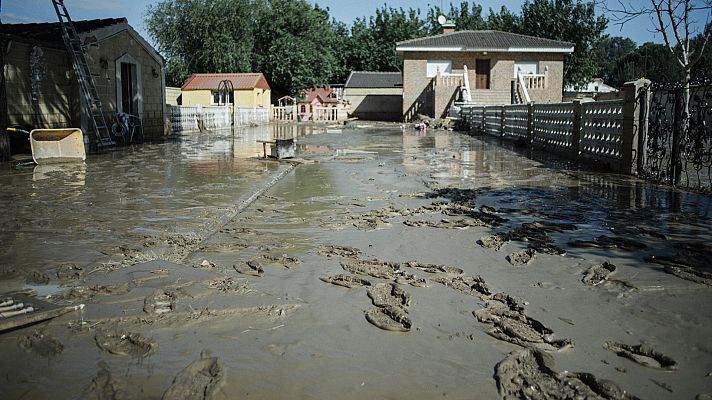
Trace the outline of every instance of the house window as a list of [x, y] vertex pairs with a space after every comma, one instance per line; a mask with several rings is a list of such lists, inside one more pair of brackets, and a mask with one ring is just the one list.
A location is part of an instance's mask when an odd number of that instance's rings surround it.
[[234, 104], [234, 94], [233, 92], [225, 93], [227, 92], [213, 91], [212, 90], [213, 104]]
[[475, 65], [475, 89], [490, 89], [490, 59], [477, 59]]
[[534, 61], [516, 61], [514, 64], [514, 77], [516, 78], [520, 72], [523, 75], [534, 75], [538, 74], [538, 62]]
[[435, 77], [438, 73], [443, 74], [450, 74], [452, 71], [452, 61], [448, 60], [428, 60], [427, 63], [426, 77], [430, 78]]

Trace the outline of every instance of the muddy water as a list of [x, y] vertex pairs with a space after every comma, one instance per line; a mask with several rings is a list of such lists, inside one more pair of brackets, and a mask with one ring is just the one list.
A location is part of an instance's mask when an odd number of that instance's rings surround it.
[[[547, 365], [559, 375], [536, 374], [526, 378], [549, 394], [565, 398], [572, 378], [562, 371], [590, 373], [642, 398], [689, 398], [712, 391], [711, 315], [712, 287], [686, 267], [645, 261], [650, 258], [696, 261], [694, 272], [708, 272], [711, 199], [654, 186], [630, 178], [584, 170], [543, 154], [523, 154], [494, 140], [438, 131], [422, 133], [366, 126], [298, 137], [298, 156], [319, 162], [296, 166], [254, 203], [230, 219], [232, 208], [263, 183], [289, 166], [246, 158], [262, 151], [255, 139], [313, 132], [291, 127], [246, 129], [235, 133], [189, 136], [170, 143], [142, 146], [90, 157], [84, 167], [49, 171], [3, 169], [2, 203], [9, 209], [2, 219], [2, 266], [6, 272], [0, 292], [23, 287], [33, 279], [54, 289], [50, 299], [61, 304], [87, 303], [83, 322], [75, 314], [0, 336], [0, 398], [74, 398], [102, 393], [109, 398], [154, 398], [201, 385], [215, 398], [495, 398], [528, 390], [516, 387], [517, 379], [495, 378], [495, 366], [513, 352], [529, 346], [548, 352]], [[374, 258], [380, 261], [362, 269], [375, 275], [357, 275], [373, 284], [395, 282], [410, 299], [402, 309], [411, 324], [409, 332], [384, 331], [365, 319], [374, 307], [366, 287], [345, 288], [322, 281], [321, 277], [349, 273], [344, 265], [361, 265]], [[64, 350], [48, 357], [26, 347], [35, 330], [60, 342]], [[502, 237], [499, 251], [477, 244], [478, 240], [497, 233]], [[531, 248], [531, 260], [514, 266], [507, 256]], [[606, 342], [622, 343], [621, 349], [645, 349], [645, 354], [616, 354]], [[454, 267], [443, 271], [405, 266], [408, 261]], [[585, 278], [606, 262], [607, 268], [592, 284]], [[675, 370], [656, 368], [656, 359], [675, 362]], [[395, 275], [378, 266], [381, 261], [399, 264]], [[504, 294], [520, 305], [502, 312]], [[336, 254], [325, 245], [347, 246], [354, 249]], [[190, 373], [201, 365], [210, 365], [210, 374]], [[478, 291], [462, 284], [479, 281]], [[427, 281], [419, 286], [407, 273]], [[108, 338], [121, 350], [111, 353]]]

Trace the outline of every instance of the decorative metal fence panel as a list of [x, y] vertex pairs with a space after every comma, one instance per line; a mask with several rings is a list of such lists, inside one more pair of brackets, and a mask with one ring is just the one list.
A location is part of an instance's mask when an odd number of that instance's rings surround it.
[[502, 106], [487, 106], [484, 111], [484, 131], [489, 134], [496, 136], [502, 136], [502, 115], [504, 107]]
[[534, 105], [533, 114], [533, 142], [537, 144], [541, 144], [554, 149], [569, 151], [572, 145], [572, 140], [574, 109], [573, 103], [556, 103], [554, 104], [548, 104]]
[[582, 118], [581, 122], [580, 147], [582, 153], [602, 157], [612, 158], [617, 160], [621, 158], [623, 115], [623, 106], [624, 102], [621, 100], [614, 100], [610, 101], [604, 101], [581, 103], [581, 110]]
[[[650, 102], [647, 108], [648, 129], [643, 145], [644, 157], [642, 165], [642, 173], [653, 180], [678, 186], [708, 192], [712, 191], [712, 82], [691, 85], [687, 94], [683, 87], [670, 88], [654, 87], [649, 91]], [[684, 99], [689, 96], [687, 111]]]
[[504, 108], [504, 127], [503, 136], [514, 138], [522, 138], [526, 139], [528, 136], [528, 121], [529, 105], [512, 105]]

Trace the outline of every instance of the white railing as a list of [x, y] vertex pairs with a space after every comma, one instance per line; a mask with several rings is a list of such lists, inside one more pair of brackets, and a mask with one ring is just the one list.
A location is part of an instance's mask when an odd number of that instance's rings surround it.
[[271, 110], [271, 121], [296, 121], [298, 113], [297, 112], [297, 105], [292, 105], [290, 106], [273, 106]]
[[531, 102], [531, 99], [528, 92], [527, 86], [527, 82], [526, 82], [523, 74], [519, 73], [517, 75], [518, 84], [517, 87], [519, 88], [521, 97], [522, 97], [523, 102], [527, 104]]
[[441, 87], [458, 87], [463, 85], [464, 78], [464, 74], [445, 74], [439, 73], [434, 79], [434, 85]]
[[235, 126], [239, 126], [260, 125], [268, 123], [270, 116], [270, 112], [268, 108], [261, 108], [235, 107], [234, 112], [234, 118]]
[[199, 116], [201, 112], [201, 106], [170, 106], [170, 114], [171, 128], [173, 132], [180, 132], [199, 131]]
[[339, 109], [336, 107], [326, 107], [314, 106], [312, 110], [312, 120], [316, 122], [322, 122], [339, 121]]
[[228, 106], [202, 106], [202, 112], [198, 118], [202, 121], [203, 128], [207, 130], [212, 130], [230, 128], [232, 125], [231, 113], [232, 115], [232, 106], [226, 105]]
[[528, 89], [545, 89], [547, 84], [547, 74], [517, 74], [522, 77], [524, 82], [524, 86]]

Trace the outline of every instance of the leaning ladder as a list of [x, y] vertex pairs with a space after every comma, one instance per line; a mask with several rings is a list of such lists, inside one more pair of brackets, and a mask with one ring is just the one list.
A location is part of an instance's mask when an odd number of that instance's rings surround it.
[[99, 97], [95, 82], [91, 74], [80, 38], [77, 32], [66, 8], [63, 0], [52, 0], [53, 5], [62, 28], [64, 41], [72, 60], [73, 68], [79, 82], [80, 88], [84, 98], [84, 109], [91, 118], [91, 123], [97, 138], [99, 146], [106, 146], [114, 144], [104, 116], [102, 103]]

